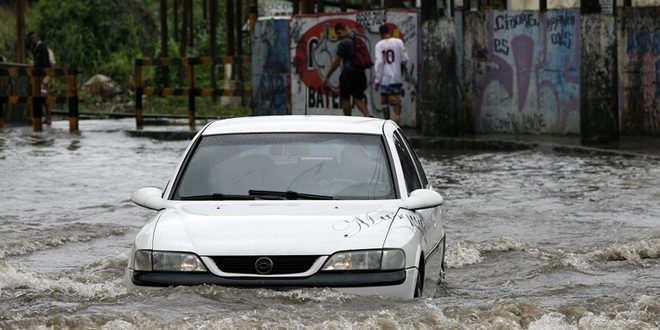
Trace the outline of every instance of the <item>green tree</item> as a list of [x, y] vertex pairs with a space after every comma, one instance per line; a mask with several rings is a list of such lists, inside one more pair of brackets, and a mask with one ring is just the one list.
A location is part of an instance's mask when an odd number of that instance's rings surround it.
[[153, 54], [156, 46], [157, 38], [157, 27], [149, 11], [141, 1], [133, 0], [40, 0], [36, 7], [36, 30], [55, 53], [60, 67], [81, 69], [86, 77], [95, 73], [103, 73], [124, 84], [129, 83], [133, 70], [133, 62], [136, 57]]

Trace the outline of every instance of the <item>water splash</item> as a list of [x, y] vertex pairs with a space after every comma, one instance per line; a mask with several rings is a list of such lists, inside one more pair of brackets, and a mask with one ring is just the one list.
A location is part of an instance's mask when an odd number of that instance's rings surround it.
[[656, 259], [660, 258], [660, 238], [651, 238], [649, 239], [645, 239], [638, 242], [633, 242], [625, 244], [617, 244], [610, 247], [603, 251], [598, 251], [595, 255], [607, 261], [627, 261], [636, 265], [640, 265], [643, 259]]
[[0, 292], [15, 291], [28, 291], [30, 295], [34, 296], [39, 295], [49, 296], [54, 295], [66, 295], [89, 299], [93, 298], [102, 300], [127, 295], [127, 290], [123, 282], [123, 278], [115, 276], [106, 281], [100, 282], [92, 282], [89, 277], [81, 276], [78, 278], [68, 276], [54, 275], [59, 278], [54, 278], [25, 269], [18, 265], [13, 265], [6, 263], [0, 263]]
[[478, 244], [471, 242], [452, 242], [447, 246], [447, 250], [445, 258], [447, 267], [450, 268], [458, 268], [462, 267], [466, 265], [478, 263], [483, 260]]
[[[0, 244], [0, 257], [24, 255], [43, 250], [50, 249], [61, 246], [68, 243], [81, 242], [86, 242], [103, 237], [124, 235], [129, 229], [112, 225], [100, 224], [75, 223], [59, 227], [50, 228], [42, 230], [36, 230], [30, 229], [30, 240], [22, 239], [14, 242], [6, 241]], [[23, 232], [22, 235], [27, 235]]]

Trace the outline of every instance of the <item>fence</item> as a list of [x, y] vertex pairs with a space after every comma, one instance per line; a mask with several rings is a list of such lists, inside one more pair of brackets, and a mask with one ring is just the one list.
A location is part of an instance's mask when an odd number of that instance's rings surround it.
[[[11, 105], [22, 104], [27, 104], [32, 120], [33, 132], [39, 132], [43, 130], [42, 123], [43, 110], [41, 105], [68, 104], [69, 126], [70, 132], [78, 132], [78, 118], [79, 114], [78, 110], [79, 102], [77, 90], [77, 77], [78, 71], [74, 69], [65, 69], [22, 67], [0, 67], [0, 78], [9, 77], [16, 79], [23, 77], [27, 77], [30, 85], [28, 95], [24, 96], [8, 94], [4, 95], [0, 94], [0, 104], [7, 104]], [[42, 79], [47, 76], [52, 77], [57, 77], [61, 76], [66, 77], [66, 95], [52, 95], [42, 96], [40, 88]], [[4, 127], [4, 112], [0, 118], [0, 128]], [[0, 93], [4, 92], [0, 89]]]
[[[214, 88], [197, 88], [195, 85], [195, 65], [237, 65], [242, 69], [243, 65], [247, 65], [251, 62], [248, 56], [242, 56], [236, 57], [224, 56], [222, 57], [200, 57], [136, 59], [135, 64], [135, 79], [134, 83], [135, 93], [135, 108], [136, 124], [137, 128], [142, 128], [144, 123], [143, 96], [157, 96], [161, 97], [170, 96], [184, 96], [188, 97], [188, 119], [190, 128], [194, 128], [196, 119], [195, 110], [195, 97], [241, 96], [243, 105], [245, 96], [251, 93], [250, 88], [246, 88], [241, 79], [240, 69], [238, 70], [239, 74], [238, 88], [226, 88], [222, 89]], [[161, 88], [144, 86], [142, 66], [184, 66], [187, 72], [188, 78], [188, 88], [163, 87]]]

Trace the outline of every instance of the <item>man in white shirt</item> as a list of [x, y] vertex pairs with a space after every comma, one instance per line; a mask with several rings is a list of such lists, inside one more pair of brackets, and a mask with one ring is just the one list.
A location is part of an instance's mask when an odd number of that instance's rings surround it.
[[400, 123], [401, 103], [400, 97], [402, 89], [402, 81], [401, 74], [402, 66], [406, 64], [409, 59], [404, 44], [402, 40], [391, 36], [389, 29], [386, 25], [381, 25], [379, 31], [382, 39], [375, 46], [376, 61], [375, 66], [375, 76], [374, 87], [376, 91], [380, 91], [381, 98], [381, 102], [384, 106], [383, 111], [385, 119], [390, 119], [389, 105], [394, 108], [394, 121]]

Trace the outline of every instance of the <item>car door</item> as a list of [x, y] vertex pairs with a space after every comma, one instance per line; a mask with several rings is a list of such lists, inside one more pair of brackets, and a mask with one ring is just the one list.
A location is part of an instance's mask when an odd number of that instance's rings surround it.
[[[408, 195], [413, 191], [417, 189], [431, 189], [429, 183], [422, 166], [416, 154], [408, 142], [403, 132], [398, 128], [393, 135], [395, 147], [397, 153], [402, 167]], [[440, 220], [441, 207], [439, 206], [433, 208], [416, 210], [415, 215], [422, 223], [425, 235], [425, 244], [424, 251], [428, 254], [434, 250], [444, 234]]]

